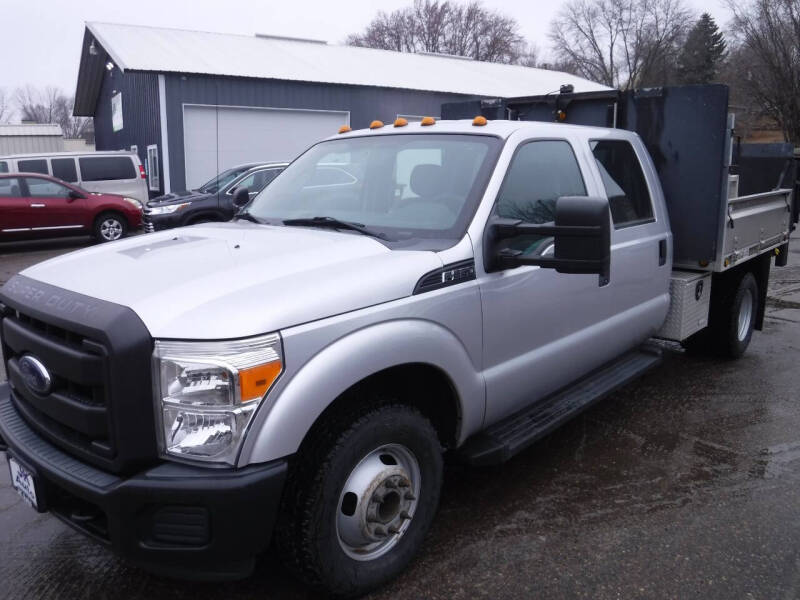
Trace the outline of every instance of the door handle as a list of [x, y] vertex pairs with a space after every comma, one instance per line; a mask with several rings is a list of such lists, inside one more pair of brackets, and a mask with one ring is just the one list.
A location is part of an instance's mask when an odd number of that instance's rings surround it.
[[46, 207], [46, 204], [40, 203], [34, 203], [30, 204], [30, 207], [35, 208], [42, 208]]
[[667, 256], [667, 240], [662, 238], [659, 242], [659, 266], [662, 266], [666, 264]]

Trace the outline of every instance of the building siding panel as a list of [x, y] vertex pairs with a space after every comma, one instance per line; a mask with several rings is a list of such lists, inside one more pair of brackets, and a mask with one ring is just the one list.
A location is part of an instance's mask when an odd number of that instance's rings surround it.
[[[159, 148], [159, 172], [163, 174], [163, 166], [161, 162], [161, 141], [157, 74], [151, 73], [130, 72], [122, 73], [117, 68], [105, 73], [94, 115], [96, 143], [97, 150], [130, 150], [132, 145], [136, 145], [141, 163], [146, 166], [147, 145], [157, 144]], [[111, 118], [111, 98], [115, 91], [122, 91], [123, 129], [114, 133]], [[163, 193], [163, 176], [161, 190], [151, 191], [149, 196], [153, 197]]]

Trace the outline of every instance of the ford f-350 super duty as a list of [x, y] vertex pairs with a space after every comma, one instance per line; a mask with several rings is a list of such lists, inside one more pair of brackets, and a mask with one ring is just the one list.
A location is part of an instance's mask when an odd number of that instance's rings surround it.
[[[655, 336], [681, 342], [691, 350], [740, 356], [760, 324], [771, 258], [786, 247], [794, 218], [790, 185], [747, 196], [731, 195], [733, 143], [724, 95], [715, 156], [650, 156], [647, 134], [656, 141], [671, 124], [642, 136], [615, 123], [601, 127], [497, 118], [390, 123], [338, 134], [303, 153], [229, 223], [207, 224], [141, 236], [64, 255], [28, 268], [0, 289], [0, 332], [8, 383], [0, 386], [0, 427], [15, 488], [40, 512], [49, 511], [127, 559], [152, 571], [184, 577], [231, 578], [246, 576], [269, 544], [303, 582], [336, 595], [362, 594], [401, 572], [421, 546], [439, 504], [444, 451], [474, 465], [500, 464], [606, 394], [658, 364], [662, 346], [648, 341]], [[659, 179], [694, 182], [709, 198], [666, 197]], [[335, 166], [348, 176], [332, 185], [318, 185], [318, 166]], [[548, 107], [557, 117], [597, 102], [574, 95], [569, 103]], [[675, 125], [700, 144], [705, 133], [689, 124]], [[685, 96], [665, 89], [667, 109]], [[642, 118], [648, 97], [630, 99]], [[699, 221], [713, 240], [693, 239]], [[615, 118], [625, 98], [601, 101], [613, 105]], [[703, 112], [689, 96], [689, 114]]]

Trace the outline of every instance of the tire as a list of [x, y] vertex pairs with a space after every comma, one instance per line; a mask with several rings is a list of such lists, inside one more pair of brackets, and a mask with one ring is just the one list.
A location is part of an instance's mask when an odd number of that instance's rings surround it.
[[739, 358], [744, 354], [751, 340], [758, 311], [759, 293], [757, 282], [752, 273], [745, 273], [726, 307], [724, 307], [723, 318], [717, 339], [719, 352], [723, 355], [732, 358]]
[[284, 494], [275, 543], [288, 568], [303, 582], [318, 590], [337, 597], [360, 595], [379, 586], [401, 572], [414, 557], [430, 527], [439, 501], [442, 477], [442, 448], [432, 424], [416, 410], [405, 405], [389, 404], [372, 409], [358, 416], [340, 414], [331, 418], [314, 432], [292, 465]]
[[127, 234], [128, 226], [126, 219], [121, 214], [113, 212], [108, 212], [102, 214], [96, 218], [93, 229], [93, 235], [96, 240], [102, 243], [114, 241], [122, 238]]

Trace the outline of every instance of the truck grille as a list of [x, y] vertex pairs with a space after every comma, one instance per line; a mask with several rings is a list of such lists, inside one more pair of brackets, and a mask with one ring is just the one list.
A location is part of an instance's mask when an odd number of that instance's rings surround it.
[[[11, 311], [2, 322], [2, 334], [7, 375], [13, 391], [15, 407], [36, 430], [63, 446], [76, 448], [104, 460], [114, 458], [115, 450], [109, 426], [107, 369], [108, 353], [106, 348], [100, 343], [60, 327], [45, 322], [18, 311]], [[51, 389], [47, 395], [39, 395], [27, 386], [20, 370], [19, 360], [26, 354], [34, 356], [45, 364], [52, 380]]]
[[[132, 309], [33, 280], [16, 274], [0, 290], [0, 346], [11, 390], [12, 406], [37, 434], [83, 461], [112, 472], [132, 472], [157, 460], [151, 376], [152, 340], [146, 327]], [[36, 379], [37, 369], [44, 369], [50, 380], [50, 386], [40, 386]]]

